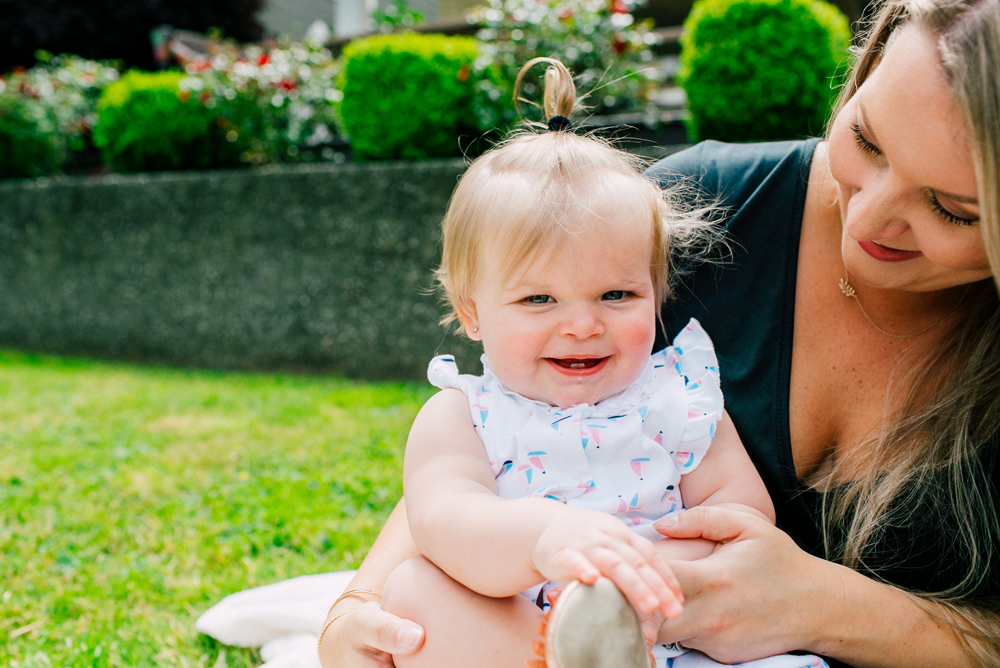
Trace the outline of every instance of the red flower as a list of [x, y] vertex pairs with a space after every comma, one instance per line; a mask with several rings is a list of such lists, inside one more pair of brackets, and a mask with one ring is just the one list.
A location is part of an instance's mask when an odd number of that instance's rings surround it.
[[296, 84], [288, 78], [284, 78], [277, 84], [279, 88], [283, 88], [284, 90], [289, 91], [296, 89]]
[[628, 9], [626, 5], [623, 0], [612, 0], [612, 4], [611, 9], [612, 13], [621, 14], [628, 13]]
[[464, 82], [467, 81], [470, 73], [470, 69], [468, 65], [463, 65], [459, 71], [457, 77], [460, 82]]
[[262, 53], [257, 59], [257, 66], [263, 66], [271, 62], [268, 53]]
[[560, 20], [567, 21], [573, 18], [574, 13], [573, 13], [572, 9], [568, 8], [564, 8], [560, 15]]
[[612, 44], [612, 49], [616, 55], [620, 55], [626, 51], [628, 44], [616, 36]]

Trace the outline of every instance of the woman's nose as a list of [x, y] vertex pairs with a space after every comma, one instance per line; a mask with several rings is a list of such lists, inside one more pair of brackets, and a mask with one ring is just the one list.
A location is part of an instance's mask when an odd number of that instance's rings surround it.
[[904, 197], [891, 175], [882, 175], [869, 179], [862, 189], [856, 189], [851, 192], [845, 223], [848, 235], [857, 241], [882, 240], [900, 236], [908, 230], [909, 226], [900, 214], [904, 209]]
[[582, 305], [568, 309], [560, 327], [560, 334], [582, 339], [603, 334], [605, 330], [604, 324], [595, 308], [588, 305]]

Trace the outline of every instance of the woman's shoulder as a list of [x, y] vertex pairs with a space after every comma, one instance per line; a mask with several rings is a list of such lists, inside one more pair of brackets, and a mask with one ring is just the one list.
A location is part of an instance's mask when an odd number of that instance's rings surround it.
[[709, 140], [663, 158], [648, 169], [645, 174], [656, 179], [663, 188], [684, 187], [691, 188], [695, 195], [725, 206], [737, 206], [748, 198], [766, 181], [786, 182], [794, 186], [807, 175], [818, 139], [736, 144]]

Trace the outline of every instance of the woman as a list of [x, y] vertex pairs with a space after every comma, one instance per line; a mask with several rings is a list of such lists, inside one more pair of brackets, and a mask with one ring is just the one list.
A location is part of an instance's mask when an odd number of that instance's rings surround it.
[[[853, 666], [1000, 666], [1000, 530], [996, 510], [1000, 421], [1000, 4], [997, 0], [888, 0], [881, 10], [839, 103], [826, 141], [734, 146], [708, 143], [663, 161], [651, 171], [661, 179], [687, 178], [731, 209], [725, 223], [735, 243], [732, 267], [699, 269], [664, 316], [667, 331], [676, 330], [674, 318], [698, 317], [717, 343], [729, 411], [776, 504], [779, 527], [719, 509], [692, 509], [661, 532], [675, 538], [703, 537], [720, 542], [714, 553], [701, 561], [672, 564], [688, 601], [681, 619], [666, 622], [660, 637], [727, 662], [804, 649]], [[320, 649], [325, 666], [391, 666], [388, 653], [408, 654], [424, 640], [420, 626], [385, 612], [362, 592], [337, 603]], [[349, 588], [379, 591], [395, 566], [416, 553], [399, 505]]]

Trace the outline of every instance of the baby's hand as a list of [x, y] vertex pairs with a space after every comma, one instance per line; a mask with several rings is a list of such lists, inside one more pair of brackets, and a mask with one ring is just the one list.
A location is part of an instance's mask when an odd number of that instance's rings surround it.
[[[655, 611], [661, 611], [667, 618], [674, 619], [681, 616], [683, 597], [679, 583], [667, 564], [658, 554], [650, 541], [632, 532], [619, 520], [612, 516], [596, 511], [566, 508], [564, 512], [558, 513], [539, 536], [532, 553], [533, 566], [546, 578], [553, 581], [577, 580], [590, 585], [601, 575], [611, 579], [632, 604], [643, 620]], [[658, 623], [652, 637], [659, 629]]]

